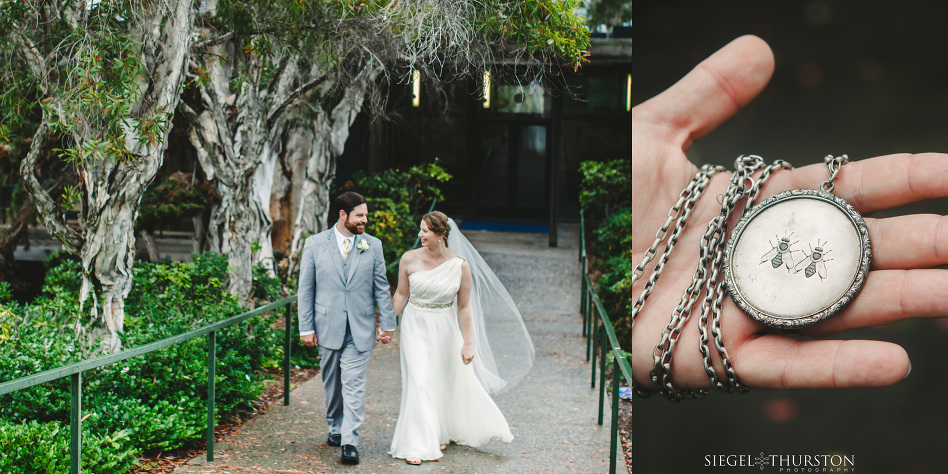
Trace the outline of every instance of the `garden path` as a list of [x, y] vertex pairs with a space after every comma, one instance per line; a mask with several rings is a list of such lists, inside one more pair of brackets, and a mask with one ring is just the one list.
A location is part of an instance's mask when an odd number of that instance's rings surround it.
[[[523, 315], [536, 347], [536, 362], [531, 372], [515, 387], [495, 398], [516, 437], [510, 444], [494, 441], [477, 449], [450, 444], [440, 462], [428, 462], [419, 467], [391, 458], [387, 453], [399, 410], [400, 372], [397, 335], [389, 345], [376, 347], [369, 365], [366, 418], [361, 430], [360, 465], [352, 467], [339, 464], [339, 448], [327, 447], [322, 384], [318, 375], [293, 390], [289, 407], [279, 402], [215, 445], [215, 462], [207, 462], [205, 453], [187, 462], [176, 473], [305, 473], [335, 471], [420, 472], [436, 471], [465, 473], [508, 472], [608, 472], [610, 430], [597, 424], [598, 390], [589, 389], [589, 363], [585, 361], [585, 339], [581, 336], [580, 295], [580, 266], [577, 260], [578, 225], [560, 226], [559, 247], [548, 247], [547, 234], [464, 231], [507, 287]], [[618, 466], [624, 466], [620, 449]]]

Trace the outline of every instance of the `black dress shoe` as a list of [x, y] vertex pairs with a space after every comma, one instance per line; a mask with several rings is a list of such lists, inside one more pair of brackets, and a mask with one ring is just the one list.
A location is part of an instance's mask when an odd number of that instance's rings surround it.
[[328, 445], [334, 447], [340, 447], [341, 445], [341, 434], [329, 434], [327, 442]]
[[359, 455], [357, 450], [355, 446], [351, 445], [343, 445], [342, 448], [341, 463], [344, 464], [354, 465], [359, 463]]

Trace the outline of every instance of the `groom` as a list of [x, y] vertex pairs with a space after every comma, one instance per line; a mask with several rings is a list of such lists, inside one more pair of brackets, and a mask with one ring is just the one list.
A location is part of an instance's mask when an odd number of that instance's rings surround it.
[[[367, 218], [367, 205], [363, 196], [353, 192], [344, 192], [335, 201], [332, 209], [339, 218], [331, 228], [305, 240], [299, 277], [298, 316], [301, 342], [308, 347], [319, 346], [322, 376], [326, 402], [326, 417], [329, 428], [328, 445], [342, 446], [341, 463], [358, 464], [358, 430], [364, 420], [366, 371], [371, 352], [377, 339], [387, 343], [396, 328], [395, 319], [380, 239], [363, 233]], [[375, 305], [379, 308], [379, 328], [376, 330]]]

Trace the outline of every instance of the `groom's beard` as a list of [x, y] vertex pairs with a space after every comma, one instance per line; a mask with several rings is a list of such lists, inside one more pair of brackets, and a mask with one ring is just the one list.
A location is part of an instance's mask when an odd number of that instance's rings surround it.
[[356, 235], [364, 233], [364, 225], [360, 222], [354, 222], [347, 220], [344, 224], [347, 230]]

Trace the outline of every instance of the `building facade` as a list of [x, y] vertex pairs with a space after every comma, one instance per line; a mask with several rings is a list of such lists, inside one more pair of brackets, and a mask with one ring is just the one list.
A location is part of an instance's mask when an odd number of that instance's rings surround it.
[[360, 169], [372, 172], [437, 161], [454, 177], [445, 187], [446, 200], [437, 206], [451, 215], [470, 220], [499, 220], [550, 223], [578, 218], [579, 165], [581, 161], [631, 159], [631, 40], [622, 38], [593, 38], [590, 61], [575, 73], [568, 71], [564, 83], [553, 87], [534, 81], [520, 80], [514, 68], [502, 77], [485, 77], [478, 83], [450, 83], [435, 89], [422, 80], [418, 86], [399, 84], [392, 87], [388, 107], [390, 120], [360, 118], [353, 127], [345, 154], [338, 162], [337, 179], [342, 184]]

